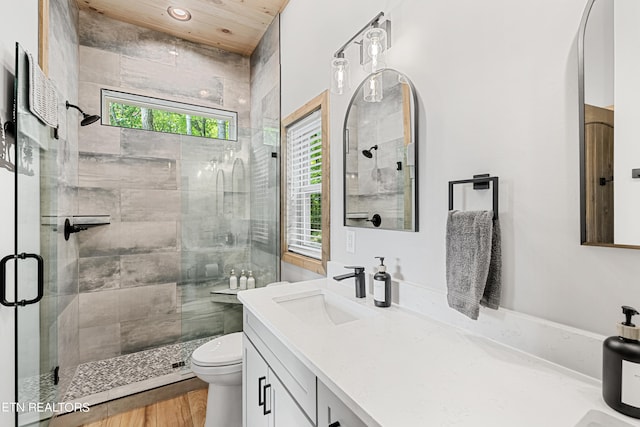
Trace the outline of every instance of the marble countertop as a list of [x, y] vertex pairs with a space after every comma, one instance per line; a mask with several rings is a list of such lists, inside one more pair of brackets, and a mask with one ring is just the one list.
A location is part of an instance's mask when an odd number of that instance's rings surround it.
[[[254, 315], [304, 363], [313, 373], [369, 426], [401, 427], [422, 426], [536, 426], [576, 426], [589, 410], [600, 411], [634, 426], [640, 426], [640, 421], [612, 411], [602, 400], [599, 381], [461, 329], [434, 320], [394, 305], [388, 308], [376, 308], [369, 296], [365, 299], [355, 298], [353, 289], [330, 279], [321, 279], [238, 292], [238, 297], [245, 307]], [[341, 296], [372, 311], [370, 316], [338, 325], [306, 324], [275, 301], [287, 296], [320, 288]]]

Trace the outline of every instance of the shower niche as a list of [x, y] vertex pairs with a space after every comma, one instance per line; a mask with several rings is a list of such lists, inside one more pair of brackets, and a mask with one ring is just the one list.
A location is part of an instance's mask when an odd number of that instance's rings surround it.
[[[347, 111], [344, 126], [344, 226], [411, 231], [418, 231], [417, 171], [417, 100], [414, 87], [405, 75], [391, 69], [384, 69], [365, 78], [353, 95]], [[376, 97], [365, 96], [374, 87], [378, 92]]]

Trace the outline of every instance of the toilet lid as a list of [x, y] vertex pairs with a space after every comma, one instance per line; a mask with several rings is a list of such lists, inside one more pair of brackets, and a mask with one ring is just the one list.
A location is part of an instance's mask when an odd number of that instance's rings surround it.
[[202, 366], [222, 366], [242, 363], [242, 333], [238, 332], [216, 338], [197, 348], [192, 355], [192, 361], [196, 364]]

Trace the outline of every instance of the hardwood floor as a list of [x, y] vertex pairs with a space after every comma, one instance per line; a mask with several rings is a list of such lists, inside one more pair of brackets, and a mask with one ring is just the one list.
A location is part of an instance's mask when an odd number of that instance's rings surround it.
[[204, 427], [205, 419], [207, 396], [207, 389], [201, 389], [192, 391], [172, 399], [154, 403], [145, 407], [139, 408], [110, 417], [99, 421], [84, 425], [83, 427]]

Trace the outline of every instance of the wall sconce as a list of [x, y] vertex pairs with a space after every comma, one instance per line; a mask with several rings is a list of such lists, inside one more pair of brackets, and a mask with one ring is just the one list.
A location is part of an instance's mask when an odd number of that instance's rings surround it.
[[[344, 56], [344, 51], [352, 43], [360, 44], [360, 63], [364, 66], [365, 70], [374, 73], [384, 68], [385, 66], [384, 54], [390, 46], [390, 35], [391, 22], [387, 20], [380, 22], [385, 13], [381, 12], [353, 36], [339, 49], [334, 54], [331, 64], [331, 91], [336, 94], [341, 95], [350, 89], [349, 72], [349, 62]], [[382, 86], [376, 84], [381, 82], [379, 78], [377, 83], [374, 83], [378, 89], [380, 100], [382, 95]]]
[[380, 27], [374, 27], [369, 29], [364, 33], [363, 40], [363, 47], [362, 51], [364, 58], [364, 69], [370, 73], [374, 73], [386, 67], [385, 61], [385, 57], [387, 38], [387, 33], [385, 29]]
[[331, 92], [337, 94], [342, 95], [346, 91], [350, 90], [350, 77], [349, 62], [346, 58], [342, 57], [336, 57], [332, 59], [331, 68]]
[[363, 86], [363, 90], [364, 100], [367, 102], [378, 102], [382, 101], [383, 97], [383, 93], [382, 80], [381, 73], [370, 74], [367, 81]]

